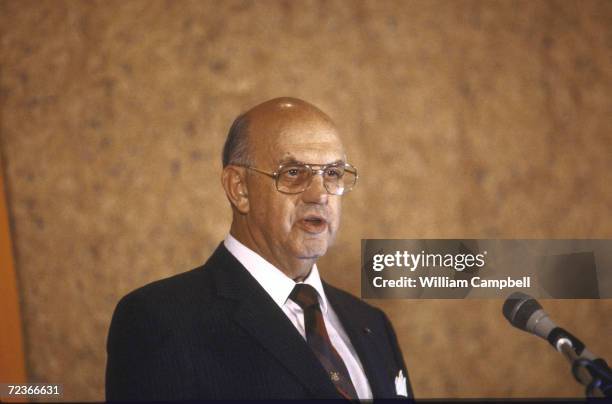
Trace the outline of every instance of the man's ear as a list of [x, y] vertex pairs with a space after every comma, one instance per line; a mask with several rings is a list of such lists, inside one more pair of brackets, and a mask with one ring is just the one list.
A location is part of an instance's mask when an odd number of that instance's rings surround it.
[[246, 170], [242, 167], [228, 165], [223, 169], [222, 176], [222, 182], [227, 198], [238, 211], [242, 214], [248, 213], [249, 209], [248, 191], [246, 181]]

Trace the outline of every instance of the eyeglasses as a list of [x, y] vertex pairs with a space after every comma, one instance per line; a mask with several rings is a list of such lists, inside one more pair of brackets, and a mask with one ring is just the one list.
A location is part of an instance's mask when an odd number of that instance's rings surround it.
[[238, 165], [268, 176], [274, 179], [277, 190], [282, 193], [291, 194], [297, 194], [305, 191], [310, 185], [315, 174], [321, 174], [323, 179], [324, 186], [328, 193], [334, 195], [343, 195], [350, 191], [355, 186], [358, 176], [356, 168], [347, 163], [335, 163], [324, 165], [295, 163], [281, 164], [276, 171], [271, 173], [248, 165]]

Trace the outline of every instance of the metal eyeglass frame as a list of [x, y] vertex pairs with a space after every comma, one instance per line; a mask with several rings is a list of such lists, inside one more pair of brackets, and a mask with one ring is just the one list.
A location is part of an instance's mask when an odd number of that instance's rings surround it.
[[[328, 189], [326, 181], [323, 179], [323, 184], [328, 194], [333, 195], [341, 196], [351, 191], [356, 184], [359, 176], [358, 175], [357, 168], [347, 163], [333, 163], [324, 165], [318, 164], [296, 163], [285, 163], [280, 165], [279, 165], [275, 171], [271, 173], [249, 165], [239, 164], [233, 164], [248, 169], [249, 169], [268, 176], [274, 179], [277, 191], [286, 194], [298, 194], [304, 192], [310, 185], [314, 176], [319, 174], [323, 175], [326, 169], [333, 167], [341, 167], [345, 170], [355, 175], [355, 179], [351, 187], [347, 191], [346, 189], [340, 194], [333, 193]], [[278, 185], [280, 172], [284, 167], [295, 165], [307, 167], [312, 173], [308, 182], [301, 191], [293, 192], [281, 191]], [[316, 169], [312, 167], [321, 167]]]

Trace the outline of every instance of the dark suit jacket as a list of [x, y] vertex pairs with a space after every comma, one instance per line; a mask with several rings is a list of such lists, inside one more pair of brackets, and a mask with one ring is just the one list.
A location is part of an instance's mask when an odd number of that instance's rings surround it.
[[[202, 267], [147, 285], [128, 294], [119, 302], [113, 316], [107, 341], [106, 400], [266, 399], [341, 398], [323, 368], [302, 337], [280, 308], [232, 254], [221, 244]], [[394, 380], [400, 369], [407, 378], [406, 367], [391, 324], [383, 312], [342, 291], [324, 283], [326, 295], [343, 325], [361, 361], [375, 398], [397, 398]], [[408, 394], [412, 395], [408, 381]]]

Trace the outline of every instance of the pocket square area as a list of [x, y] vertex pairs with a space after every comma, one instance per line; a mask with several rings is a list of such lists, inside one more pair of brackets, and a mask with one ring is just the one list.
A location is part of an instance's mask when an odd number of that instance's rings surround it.
[[403, 374], [404, 373], [401, 369], [395, 379], [395, 383], [396, 393], [398, 396], [402, 396], [407, 397], [407, 386], [406, 379]]

